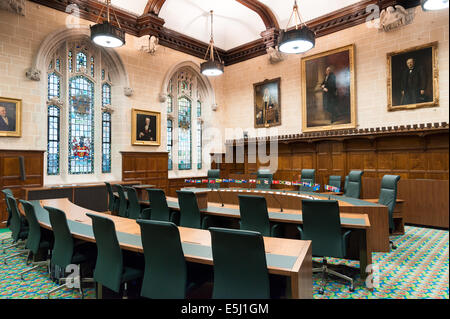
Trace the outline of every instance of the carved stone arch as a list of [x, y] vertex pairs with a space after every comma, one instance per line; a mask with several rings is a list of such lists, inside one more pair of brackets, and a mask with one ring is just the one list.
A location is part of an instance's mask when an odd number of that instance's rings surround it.
[[[90, 37], [90, 29], [86, 26], [82, 26], [79, 28], [65, 28], [57, 30], [47, 35], [41, 43], [33, 61], [32, 67], [27, 72], [26, 76], [32, 80], [39, 81], [41, 74], [45, 74], [47, 67], [46, 63], [48, 59], [64, 42], [76, 40], [91, 42]], [[129, 86], [129, 78], [124, 64], [120, 56], [114, 49], [106, 48], [102, 48], [92, 44], [97, 50], [101, 50], [103, 59], [105, 59], [110, 68], [111, 75], [114, 79], [115, 84], [124, 87], [124, 92], [127, 96], [132, 95], [126, 93], [132, 91]]]
[[208, 78], [201, 74], [199, 65], [192, 61], [183, 61], [171, 67], [167, 72], [162, 83], [160, 94], [160, 101], [165, 102], [168, 94], [167, 89], [169, 82], [175, 73], [181, 69], [185, 68], [193, 72], [197, 77], [198, 81], [197, 86], [202, 90], [204, 94], [205, 102], [210, 104], [212, 108], [216, 107], [214, 90]]

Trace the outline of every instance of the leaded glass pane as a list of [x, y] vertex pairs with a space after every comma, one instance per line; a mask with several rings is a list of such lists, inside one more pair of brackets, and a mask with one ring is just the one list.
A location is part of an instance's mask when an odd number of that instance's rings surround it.
[[168, 169], [172, 171], [173, 165], [172, 149], [173, 143], [172, 135], [173, 129], [173, 124], [171, 119], [167, 120], [167, 141], [168, 159]]
[[199, 101], [197, 101], [197, 117], [201, 117], [201, 102]]
[[49, 100], [55, 97], [58, 98], [60, 98], [60, 78], [57, 74], [53, 73], [49, 73], [51, 74], [48, 74], [48, 98]]
[[59, 73], [60, 71], [61, 66], [60, 63], [60, 59], [58, 58], [57, 57], [56, 62], [55, 68]]
[[72, 51], [69, 51], [68, 54], [68, 64], [69, 72], [73, 72], [73, 66], [72, 62], [73, 60]]
[[111, 105], [111, 87], [109, 84], [105, 83], [102, 87], [102, 104], [103, 106], [107, 105]]
[[92, 57], [91, 55], [91, 69], [90, 67], [91, 71], [91, 76], [94, 77], [95, 75], [94, 59], [93, 55]]
[[202, 168], [202, 125], [200, 121], [197, 126], [197, 159], [198, 163], [197, 164], [197, 168], [200, 169]]
[[172, 96], [168, 95], [170, 96], [167, 96], [167, 113], [171, 113], [173, 111], [173, 107]]
[[107, 112], [103, 112], [102, 117], [102, 173], [110, 173], [111, 171], [111, 114]]
[[59, 138], [60, 130], [59, 126], [60, 120], [60, 111], [58, 107], [51, 104], [48, 108], [48, 133], [47, 156], [47, 175], [58, 175], [59, 173]]
[[179, 111], [178, 116], [178, 129], [179, 135], [178, 146], [178, 168], [181, 170], [188, 170], [192, 168], [191, 143], [191, 101], [185, 97], [181, 97], [178, 102]]
[[84, 68], [85, 71], [87, 67], [87, 55], [82, 52], [78, 52], [76, 58], [76, 71], [79, 72], [80, 72], [81, 68]]
[[86, 174], [94, 172], [94, 86], [92, 82], [83, 76], [77, 76], [69, 79], [69, 100], [70, 104], [69, 123], [69, 174]]

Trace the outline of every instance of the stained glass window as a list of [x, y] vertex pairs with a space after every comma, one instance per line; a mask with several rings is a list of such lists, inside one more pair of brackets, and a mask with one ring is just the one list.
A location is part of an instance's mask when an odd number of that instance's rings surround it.
[[56, 62], [55, 68], [59, 73], [60, 71], [60, 66], [61, 68], [60, 63], [60, 59], [58, 58], [57, 57]]
[[47, 175], [59, 175], [59, 158], [60, 126], [60, 111], [59, 107], [52, 105], [48, 106], [48, 133], [47, 156]]
[[192, 168], [191, 159], [192, 161], [191, 150], [191, 111], [191, 101], [185, 97], [181, 97], [178, 101], [178, 140], [178, 170], [188, 170]]
[[73, 60], [72, 51], [69, 51], [68, 54], [68, 64], [69, 72], [73, 72]]
[[81, 68], [82, 68], [86, 69], [87, 65], [87, 55], [82, 52], [78, 52], [76, 58], [76, 71], [79, 72], [80, 72]]
[[197, 168], [200, 169], [202, 168], [202, 123], [199, 121], [197, 125]]
[[60, 78], [57, 74], [53, 73], [49, 73], [51, 74], [48, 74], [48, 98], [49, 100], [55, 97], [58, 98], [60, 98]]
[[173, 107], [172, 96], [168, 95], [167, 98], [167, 113], [171, 113], [173, 111]]
[[167, 122], [167, 141], [168, 159], [168, 169], [172, 171], [173, 165], [172, 151], [173, 141], [172, 135], [173, 129], [173, 123], [171, 119], [168, 119]]
[[83, 76], [76, 76], [69, 79], [69, 100], [70, 104], [69, 121], [69, 174], [88, 174], [94, 172], [94, 84], [89, 80]]
[[197, 117], [201, 117], [202, 109], [201, 111], [202, 105], [201, 107], [201, 103], [198, 99], [197, 104]]
[[111, 171], [111, 114], [107, 112], [103, 112], [102, 115], [102, 173], [110, 173]]
[[101, 75], [102, 80], [105, 80], [105, 70], [103, 69], [102, 68]]
[[[108, 112], [103, 112], [102, 115], [102, 173], [111, 173], [111, 114]], [[111, 105], [111, 86], [107, 83], [102, 84], [102, 106]]]
[[90, 67], [91, 71], [91, 76], [94, 77], [95, 75], [94, 61], [94, 57], [92, 55], [91, 57], [91, 63]]

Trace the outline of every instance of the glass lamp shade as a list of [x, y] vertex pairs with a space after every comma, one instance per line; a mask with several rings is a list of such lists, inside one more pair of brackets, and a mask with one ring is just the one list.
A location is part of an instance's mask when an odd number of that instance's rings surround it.
[[201, 72], [203, 75], [210, 76], [217, 76], [223, 74], [224, 70], [224, 64], [217, 61], [212, 60], [208, 60], [208, 61], [201, 63], [200, 68], [201, 66]]
[[299, 29], [294, 29], [287, 31], [283, 32], [280, 38], [279, 47], [279, 51], [286, 53], [294, 53], [296, 54], [305, 52], [313, 48], [315, 44], [315, 34], [308, 27], [304, 26]]
[[100, 46], [113, 48], [115, 47], [119, 47], [125, 44], [125, 32], [118, 28], [112, 25], [108, 22], [103, 22], [102, 24], [98, 24], [91, 26], [91, 40], [95, 43]]
[[449, 0], [421, 0], [421, 5], [423, 10], [426, 11], [439, 10], [444, 9], [449, 7]]

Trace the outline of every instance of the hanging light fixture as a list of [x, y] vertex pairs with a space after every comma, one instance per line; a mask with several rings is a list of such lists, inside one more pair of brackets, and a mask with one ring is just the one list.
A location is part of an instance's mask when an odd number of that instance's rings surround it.
[[[293, 12], [292, 12], [288, 22], [286, 28], [280, 37], [279, 47], [279, 51], [286, 53], [296, 53], [296, 54], [305, 52], [313, 48], [315, 44], [315, 33], [307, 27], [305, 23], [302, 20], [298, 11], [297, 1], [295, 0], [294, 3]], [[295, 20], [295, 28], [291, 30], [287, 30], [293, 16]]]
[[206, 56], [210, 53], [209, 59], [205, 62], [201, 63], [200, 68], [201, 68], [201, 72], [203, 75], [210, 76], [217, 76], [223, 74], [224, 70], [224, 65], [220, 58], [220, 57], [216, 49], [217, 56], [219, 61], [215, 60], [214, 59], [214, 51], [213, 28], [213, 12], [211, 9], [210, 13], [211, 17], [211, 36], [209, 45], [204, 58], [206, 61]]
[[104, 7], [102, 9], [97, 20], [96, 24], [90, 27], [91, 31], [91, 38], [93, 42], [100, 46], [113, 48], [114, 47], [119, 47], [125, 44], [125, 32], [121, 28], [120, 24], [114, 11], [112, 10], [119, 27], [114, 26], [110, 22], [110, 4], [111, 0], [106, 0], [107, 12], [107, 21], [105, 21], [101, 24], [98, 23], [99, 20], [103, 11]]
[[421, 5], [423, 10], [426, 11], [438, 10], [445, 9], [449, 7], [449, 0], [421, 0]]

